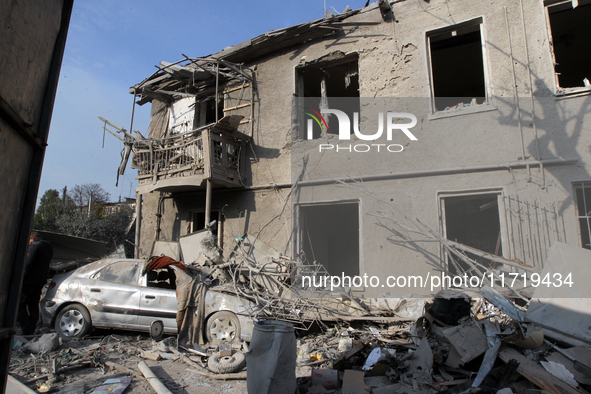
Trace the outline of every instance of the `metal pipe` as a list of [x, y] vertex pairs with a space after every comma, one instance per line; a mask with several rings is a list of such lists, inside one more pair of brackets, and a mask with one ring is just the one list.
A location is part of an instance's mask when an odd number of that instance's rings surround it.
[[205, 226], [207, 229], [207, 227], [211, 221], [211, 203], [212, 185], [212, 181], [210, 178], [206, 180], [206, 194], [205, 215]]
[[217, 61], [216, 73], [216, 77], [215, 96], [215, 104], [214, 102], [215, 107], [215, 111], [216, 119], [215, 124], [219, 120], [218, 107], [218, 102], [219, 96], [218, 98], [219, 90], [219, 61]]
[[129, 133], [133, 133], [133, 126], [134, 118], [135, 106], [137, 94], [135, 89], [134, 87], [134, 92], [132, 108], [131, 121], [130, 126]]
[[[523, 2], [524, 1], [520, 0], [521, 15], [522, 23], [522, 27], [524, 43], [525, 52], [526, 56], [528, 73], [530, 86], [530, 97], [532, 109], [532, 124], [534, 131], [535, 140], [536, 148], [536, 159], [539, 160], [541, 159], [539, 147], [539, 141], [536, 120], [535, 109], [535, 105], [533, 93], [533, 84], [531, 67], [529, 53], [526, 30], [523, 7]], [[540, 166], [543, 181], [542, 185], [546, 186], [545, 170], [543, 166]]]
[[135, 239], [134, 256], [137, 260], [137, 258], [141, 258], [140, 253], [140, 240], [141, 222], [142, 206], [143, 194], [136, 192], [136, 219]]
[[[509, 27], [508, 15], [506, 6], [504, 6], [505, 19], [506, 25], [506, 29], [508, 40], [512, 70], [513, 87], [515, 99], [515, 103], [517, 111], [518, 125], [520, 134], [522, 151], [522, 158], [525, 163], [526, 158], [524, 137], [522, 125], [521, 112], [519, 102], [515, 68], [513, 52]], [[528, 172], [528, 183], [531, 179], [531, 170], [528, 164], [527, 168]]]

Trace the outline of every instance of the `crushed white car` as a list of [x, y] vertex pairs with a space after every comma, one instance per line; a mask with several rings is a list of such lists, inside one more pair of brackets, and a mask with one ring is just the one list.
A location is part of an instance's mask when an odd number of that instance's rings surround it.
[[[168, 267], [142, 273], [145, 261], [133, 259], [103, 259], [79, 268], [68, 273], [54, 276], [40, 305], [43, 324], [54, 328], [61, 338], [78, 338], [87, 334], [94, 327], [150, 332], [155, 335], [177, 333], [176, 313], [178, 308], [175, 287], [175, 275], [172, 268]], [[255, 304], [226, 291], [223, 286], [208, 288], [205, 298], [205, 310], [203, 323], [204, 337], [209, 341], [216, 340], [227, 341], [240, 340], [250, 341], [254, 323], [250, 316]]]

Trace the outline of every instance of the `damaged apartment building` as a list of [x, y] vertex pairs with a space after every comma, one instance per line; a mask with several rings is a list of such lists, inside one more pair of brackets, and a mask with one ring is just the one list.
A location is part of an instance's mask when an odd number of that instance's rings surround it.
[[[130, 89], [137, 105], [152, 104], [149, 130], [138, 135], [126, 133], [123, 172], [127, 158], [138, 172], [136, 250], [138, 257], [163, 253], [163, 245], [173, 245], [215, 221], [213, 228], [225, 257], [245, 238], [307, 263], [319, 262], [333, 275], [437, 275], [462, 269], [462, 262], [451, 260], [438, 243], [407, 226], [409, 219], [427, 231], [486, 253], [541, 269], [550, 245], [557, 241], [590, 249], [591, 189], [591, 135], [588, 124], [591, 106], [591, 1], [525, 0], [480, 1], [456, 0], [411, 0], [390, 2], [381, 1], [314, 21], [269, 32], [207, 57], [187, 57], [174, 63], [161, 62], [157, 71]], [[376, 297], [394, 289], [365, 283], [350, 290]], [[402, 288], [408, 294], [427, 293], [430, 288]]]

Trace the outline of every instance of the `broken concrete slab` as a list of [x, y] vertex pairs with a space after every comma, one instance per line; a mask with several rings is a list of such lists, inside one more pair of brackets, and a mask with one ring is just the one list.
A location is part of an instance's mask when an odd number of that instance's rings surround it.
[[481, 326], [473, 320], [469, 320], [460, 325], [448, 328], [443, 330], [443, 334], [453, 347], [454, 352], [451, 351], [445, 364], [452, 367], [456, 368], [472, 360], [483, 353], [489, 348], [486, 336]]
[[371, 387], [366, 385], [364, 379], [364, 373], [360, 371], [346, 370], [344, 372], [342, 390], [342, 394], [370, 394]]
[[410, 371], [419, 370], [425, 372], [429, 372], [433, 365], [433, 353], [428, 340], [424, 337], [420, 342], [419, 347], [414, 354], [408, 361]]
[[[591, 330], [589, 329], [588, 318], [591, 313], [591, 265], [591, 251], [586, 249], [562, 243], [557, 242], [552, 245], [548, 253], [548, 258], [543, 271], [540, 276], [549, 280], [552, 286], [541, 285], [536, 288], [525, 316], [526, 320], [534, 323], [547, 330], [546, 334], [576, 346], [582, 343], [591, 344]], [[556, 274], [560, 275], [562, 286], [554, 286]], [[569, 276], [571, 284], [564, 283]]]
[[339, 375], [337, 370], [329, 369], [312, 369], [311, 374], [311, 386], [321, 386], [327, 389], [336, 389], [340, 387], [340, 382]]
[[154, 241], [153, 247], [151, 255], [156, 256], [162, 256], [160, 255], [168, 256], [178, 261], [181, 260], [181, 250], [178, 242], [164, 241]]

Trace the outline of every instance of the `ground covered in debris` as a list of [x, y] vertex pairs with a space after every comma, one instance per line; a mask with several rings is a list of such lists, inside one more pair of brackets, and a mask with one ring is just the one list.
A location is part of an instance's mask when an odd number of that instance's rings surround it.
[[[314, 298], [293, 283], [294, 271], [313, 270], [323, 274], [317, 266], [306, 266], [281, 257], [262, 256], [253, 263], [244, 258], [231, 263], [213, 264], [204, 258], [198, 271], [232, 286], [234, 293], [257, 304], [261, 313], [251, 317], [256, 321], [251, 343], [241, 342], [238, 337], [224, 336], [228, 341], [216, 339], [201, 347], [197, 334], [182, 341], [183, 335], [156, 340], [128, 332], [96, 331], [80, 339], [63, 342], [55, 332], [27, 338], [15, 335], [10, 368], [11, 376], [40, 392], [63, 393], [223, 393], [247, 393], [247, 385], [258, 385], [251, 393], [264, 393], [339, 394], [434, 393], [447, 394], [474, 393], [559, 393], [586, 394], [591, 387], [591, 341], [589, 335], [589, 305], [583, 295], [548, 298], [537, 288], [529, 298], [527, 286], [510, 288], [482, 286], [477, 289], [446, 289], [426, 298], [355, 298], [350, 293], [318, 290]], [[558, 243], [550, 249], [548, 266], [581, 264], [590, 260], [589, 251]], [[461, 244], [446, 246], [472, 266], [488, 273], [489, 267], [460, 253]], [[514, 263], [493, 256], [504, 264]], [[199, 324], [193, 334], [202, 332]], [[275, 269], [264, 270], [271, 264]], [[191, 281], [200, 280], [197, 274]]]
[[[562, 349], [531, 324], [518, 321], [520, 308], [489, 288], [479, 293], [451, 290], [442, 291], [433, 298], [421, 300], [425, 307], [418, 319], [376, 324], [370, 321], [322, 324], [297, 333], [296, 354], [282, 354], [283, 358], [294, 359], [298, 392], [311, 394], [332, 393], [433, 393], [585, 393], [591, 383], [591, 347], [559, 343]], [[154, 392], [152, 379], [145, 379], [141, 364], [145, 363], [161, 384], [172, 393], [247, 393], [247, 368], [246, 363], [227, 371], [212, 368], [211, 358], [221, 352], [234, 355], [247, 353], [250, 345], [244, 342], [212, 344], [201, 347], [179, 347], [175, 336], [156, 341], [147, 336], [121, 331], [95, 330], [91, 335], [82, 339], [63, 342], [53, 334], [27, 339], [16, 335], [10, 369], [11, 375], [38, 392], [65, 393], [101, 393], [110, 386], [111, 392], [126, 393]], [[274, 369], [275, 364], [264, 368]]]
[[[148, 393], [154, 391], [138, 368], [138, 364], [143, 360], [169, 391], [176, 394], [193, 393], [246, 393], [246, 380], [221, 381], [202, 376], [190, 371], [190, 366], [176, 355], [168, 351], [166, 343], [171, 343], [166, 339], [158, 344], [145, 334], [141, 335], [120, 331], [115, 334], [110, 334], [103, 330], [96, 330], [92, 335], [81, 340], [75, 340], [63, 343], [53, 350], [43, 354], [27, 354], [24, 346], [18, 346], [13, 352], [10, 369], [10, 374], [28, 386], [40, 392], [71, 394], [91, 393], [109, 379], [131, 377], [130, 383], [123, 393]], [[190, 356], [199, 363], [200, 358]], [[14, 342], [19, 343], [19, 336]]]

